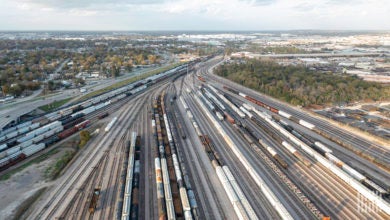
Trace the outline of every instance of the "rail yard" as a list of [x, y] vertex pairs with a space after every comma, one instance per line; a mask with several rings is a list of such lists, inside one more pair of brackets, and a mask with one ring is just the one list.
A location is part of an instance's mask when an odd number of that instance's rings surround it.
[[[94, 131], [94, 136], [60, 176], [26, 212], [26, 219], [249, 219], [390, 219], [390, 146], [378, 144], [336, 126], [313, 113], [289, 105], [212, 74], [212, 69], [222, 62], [222, 57], [209, 57], [200, 59], [108, 92], [79, 103], [75, 103], [0, 132], [0, 171], [4, 173], [54, 147], [57, 142], [64, 141], [84, 130]], [[91, 129], [97, 122], [101, 125], [98, 129]]]

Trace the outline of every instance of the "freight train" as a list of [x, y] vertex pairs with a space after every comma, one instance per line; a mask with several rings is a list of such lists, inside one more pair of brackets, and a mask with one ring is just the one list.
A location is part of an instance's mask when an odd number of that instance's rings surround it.
[[[8, 168], [18, 162], [44, 149], [50, 145], [73, 134], [89, 125], [90, 121], [89, 120], [85, 120], [65, 130], [63, 125], [58, 121], [49, 124], [41, 128], [41, 130], [28, 135], [29, 139], [25, 139], [17, 145], [4, 151], [0, 152], [0, 170], [4, 170]], [[43, 140], [42, 144], [40, 142]]]
[[[190, 119], [201, 141], [205, 151], [212, 165], [215, 169], [217, 176], [221, 183], [224, 189], [227, 194], [229, 199], [233, 206], [234, 210], [237, 215], [239, 219], [258, 219], [258, 218], [252, 208], [227, 166], [226, 166], [216, 150], [214, 145], [210, 138], [202, 133], [198, 125], [195, 121], [192, 114], [186, 114], [191, 115]], [[186, 103], [182, 99], [183, 106], [186, 108]], [[197, 94], [201, 97], [204, 95], [200, 93]], [[203, 101], [207, 101], [204, 96]], [[203, 104], [202, 105], [203, 108], [207, 108]], [[193, 194], [188, 193], [189, 197]], [[187, 113], [191, 111], [188, 108]]]
[[[385, 189], [375, 183], [365, 176], [349, 166], [343, 163], [342, 161], [332, 154], [332, 150], [327, 147], [319, 141], [314, 141], [310, 140], [306, 137], [294, 130], [291, 126], [285, 125], [284, 126], [282, 121], [280, 126], [284, 127], [280, 131], [296, 144], [320, 161], [326, 163], [306, 147], [309, 147], [335, 165], [346, 173], [347, 177], [341, 174], [336, 170], [334, 168], [330, 167], [334, 173], [339, 174], [338, 176], [349, 181], [351, 178], [358, 181], [368, 189], [377, 193], [381, 195], [387, 195], [389, 192]], [[268, 105], [252, 97], [231, 88], [224, 86], [224, 90], [225, 89], [248, 100], [257, 105], [269, 110], [274, 113], [284, 117], [306, 128], [324, 136], [330, 140], [335, 141], [343, 146], [347, 145], [336, 138], [331, 137], [311, 123], [304, 120], [298, 118], [288, 113]], [[361, 189], [359, 185], [353, 183], [353, 187]], [[273, 119], [277, 121], [280, 118], [274, 116]], [[365, 195], [369, 193], [364, 192]], [[346, 146], [349, 148], [350, 146]]]
[[[286, 169], [288, 165], [276, 152], [273, 148], [269, 146], [260, 138], [252, 132], [244, 122], [238, 122], [238, 120], [235, 120], [231, 114], [227, 113], [228, 109], [224, 106], [222, 102], [218, 100], [215, 96], [205, 89], [206, 96], [215, 102], [220, 108], [224, 110], [225, 118], [226, 116], [227, 121], [234, 125], [237, 125], [236, 128], [238, 131], [246, 140], [252, 147], [257, 147], [257, 146], [252, 139], [253, 138], [260, 141], [259, 142], [266, 150], [282, 167]], [[227, 97], [222, 94], [218, 91], [212, 86], [208, 85], [209, 88], [225, 103], [241, 118], [245, 118], [247, 116], [253, 120], [255, 119], [251, 113], [242, 106], [238, 107]], [[217, 116], [219, 119], [218, 115]]]
[[301, 140], [301, 141], [315, 150], [323, 156], [328, 159], [337, 166], [354, 178], [360, 182], [368, 188], [374, 191], [380, 195], [387, 195], [388, 193], [384, 188], [375, 183], [359, 172], [343, 162], [335, 156], [333, 155], [333, 151], [317, 140], [313, 140], [295, 129], [290, 125], [286, 122], [277, 117], [273, 117], [279, 124], [296, 137]]
[[[349, 166], [345, 164], [339, 159], [332, 154], [332, 150], [327, 147], [319, 141], [311, 140], [306, 136], [293, 129], [292, 127], [278, 117], [276, 116], [271, 117], [276, 121], [280, 122], [281, 126], [304, 143], [319, 153], [330, 161], [335, 164], [339, 167], [345, 172], [353, 178], [357, 180], [370, 189], [382, 195], [389, 194], [386, 190], [375, 183], [354, 169]], [[314, 125], [304, 120], [297, 118], [286, 112], [279, 110], [264, 103], [251, 97], [230, 88], [224, 87], [228, 90], [245, 98], [250, 101], [271, 111], [272, 112], [289, 119], [311, 130], [318, 130]]]
[[[84, 125], [75, 124], [81, 121], [80, 118], [118, 101], [124, 98], [135, 94], [146, 89], [148, 87], [169, 77], [174, 73], [181, 74], [186, 72], [187, 66], [186, 64], [170, 70], [147, 78], [97, 96], [85, 101], [58, 110], [44, 115], [27, 122], [5, 129], [0, 132], [0, 169], [6, 169], [10, 166], [22, 160], [26, 155], [21, 153], [22, 149], [32, 144], [36, 144], [41, 141], [45, 140], [45, 146], [67, 137], [73, 134], [80, 129]], [[46, 139], [50, 137], [47, 141]]]
[[[264, 182], [264, 181], [253, 168], [252, 164], [248, 162], [248, 161], [232, 140], [226, 133], [219, 123], [212, 116], [207, 108], [197, 96], [194, 96], [194, 98], [208, 118], [213, 124], [229, 146], [242, 163], [242, 164], [249, 173], [256, 183], [261, 189], [264, 194], [267, 198], [273, 205], [273, 206], [278, 212], [281, 217], [287, 219], [293, 219], [289, 213], [269, 188]], [[227, 180], [226, 173], [217, 171], [218, 177], [222, 183], [226, 192], [230, 190], [236, 193], [228, 193], [229, 198], [239, 219], [257, 219], [257, 216], [253, 216], [247, 217], [252, 213], [250, 206], [241, 200], [237, 200], [237, 192], [231, 189], [231, 182], [229, 185]], [[221, 166], [217, 166], [218, 170], [222, 169]], [[240, 206], [244, 206], [246, 208], [240, 208]]]

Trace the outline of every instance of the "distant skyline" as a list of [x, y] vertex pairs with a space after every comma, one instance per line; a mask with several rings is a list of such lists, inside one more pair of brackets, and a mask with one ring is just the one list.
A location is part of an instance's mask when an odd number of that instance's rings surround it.
[[136, 30], [140, 31], [147, 30], [207, 30], [211, 31], [226, 30], [293, 30], [300, 29], [335, 30], [390, 30], [390, 5], [388, 0], [260, 0], [115, 0], [7, 0], [0, 0], [0, 30], [118, 30]]

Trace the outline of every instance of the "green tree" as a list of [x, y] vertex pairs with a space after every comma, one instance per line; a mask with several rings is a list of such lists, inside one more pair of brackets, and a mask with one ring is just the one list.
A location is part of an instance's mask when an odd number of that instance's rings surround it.
[[367, 82], [355, 76], [341, 75], [334, 74], [327, 72], [313, 71], [303, 66], [281, 66], [274, 62], [261, 60], [250, 59], [246, 59], [245, 62], [239, 63], [224, 64], [218, 67], [214, 70], [216, 74], [227, 78], [243, 85], [278, 98], [296, 105], [325, 104], [331, 104], [343, 102], [352, 102], [364, 99], [379, 100], [388, 100], [390, 96], [390, 86], [382, 85], [378, 83]]
[[51, 80], [47, 82], [49, 83], [46, 85], [48, 85], [48, 89], [51, 91], [55, 90], [56, 88], [55, 82]]
[[110, 72], [111, 70], [111, 76], [114, 78], [118, 76], [119, 76], [120, 71], [120, 67], [117, 66], [113, 64], [111, 66]]
[[5, 95], [9, 94], [9, 86], [8, 85], [4, 85], [2, 86], [1, 86], [3, 94]]
[[89, 131], [85, 130], [84, 130], [79, 133], [80, 137], [80, 142], [79, 146], [82, 147], [86, 145], [86, 144], [90, 139], [90, 135]]
[[18, 84], [15, 85], [11, 87], [10, 86], [9, 93], [14, 95], [15, 96], [19, 96], [21, 95], [23, 91], [22, 87]]

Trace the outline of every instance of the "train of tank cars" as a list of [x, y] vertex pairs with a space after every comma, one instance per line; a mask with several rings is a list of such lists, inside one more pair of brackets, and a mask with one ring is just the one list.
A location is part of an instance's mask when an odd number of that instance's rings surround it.
[[[252, 105], [243, 104], [244, 109], [255, 113], [266, 122], [299, 147], [304, 151], [330, 170], [333, 173], [346, 182], [352, 187], [361, 193], [365, 197], [371, 201], [384, 211], [390, 214], [390, 206], [381, 197], [389, 194], [389, 191], [371, 180], [366, 176], [346, 164], [334, 155], [333, 151], [324, 144], [305, 135], [294, 129], [287, 121], [281, 118], [285, 118], [303, 126], [304, 127], [319, 134], [325, 133], [312, 124], [304, 120], [298, 118], [284, 111], [278, 109], [243, 93], [231, 88], [224, 86], [224, 89], [234, 94], [242, 97], [256, 105], [268, 110], [278, 115], [273, 117], [265, 111], [261, 112]], [[291, 145], [285, 146], [286, 141], [283, 145], [292, 152], [297, 153], [299, 152]], [[229, 118], [229, 115], [225, 115], [230, 123], [238, 123], [233, 118]], [[204, 78], [199, 78], [200, 81], [205, 82]], [[245, 117], [244, 113], [241, 115]], [[250, 115], [247, 116], [251, 118]]]
[[[245, 104], [241, 105], [233, 100], [231, 96], [223, 94], [210, 85], [207, 88], [202, 85], [197, 95], [204, 103], [208, 108], [210, 112], [214, 113], [221, 122], [224, 118], [217, 115], [224, 115], [227, 121], [231, 123], [238, 133], [242, 135], [252, 148], [257, 149], [261, 147], [283, 168], [287, 169], [288, 165], [279, 154], [260, 137], [250, 129], [246, 121], [240, 119], [247, 117], [253, 121], [259, 126], [263, 125], [256, 117], [245, 108]], [[307, 197], [303, 195], [299, 189], [274, 163], [267, 155], [256, 150], [257, 153], [268, 165], [298, 197], [313, 214], [319, 219], [327, 219], [328, 217], [321, 213], [315, 205]], [[274, 133], [270, 132], [272, 136], [279, 139], [281, 144], [288, 148], [294, 149], [293, 155], [304, 159], [291, 145], [284, 141]], [[214, 119], [212, 120], [220, 133], [225, 135], [224, 137], [226, 141], [232, 145], [232, 141]], [[311, 163], [308, 160], [303, 161], [307, 165]], [[260, 145], [256, 145], [255, 141], [259, 141]], [[228, 107], [225, 107], [222, 102], [226, 103]], [[238, 116], [237, 118], [233, 113], [234, 111]], [[242, 155], [238, 153], [238, 157], [242, 157]], [[281, 216], [286, 213], [280, 212]], [[268, 128], [263, 129], [268, 132]], [[228, 109], [229, 106], [232, 110]], [[219, 101], [217, 97], [221, 99]]]
[[[373, 202], [384, 211], [389, 212], [388, 204], [380, 197], [388, 195], [388, 191], [351, 167], [345, 164], [339, 159], [333, 155], [333, 151], [317, 140], [314, 140], [296, 130], [284, 120], [280, 117], [286, 118], [322, 135], [325, 133], [314, 125], [304, 120], [302, 120], [288, 113], [278, 109], [254, 98], [229, 87], [223, 86], [224, 89], [236, 95], [240, 96], [253, 103], [278, 115], [272, 116], [265, 111], [261, 112], [253, 106], [244, 103], [241, 107], [238, 103], [234, 104], [230, 103], [230, 107], [238, 114], [240, 118], [245, 118], [246, 114], [251, 120], [259, 122], [257, 125], [261, 125], [260, 121], [249, 112], [253, 112], [291, 141], [326, 167], [335, 174], [361, 193], [364, 196]], [[216, 113], [217, 119], [222, 120], [225, 118], [236, 127], [249, 143], [254, 143], [240, 128], [243, 127], [250, 135], [254, 135], [245, 126], [242, 121], [227, 112], [223, 107], [219, 105], [217, 100], [201, 85], [200, 90], [209, 98], [210, 102], [200, 95], [202, 95], [199, 91], [199, 97], [201, 97], [210, 110]], [[276, 134], [272, 132], [271, 136], [277, 140], [292, 153], [301, 160], [305, 164], [309, 166], [310, 162], [300, 155], [298, 151]], [[287, 164], [280, 158], [275, 158], [275, 152], [267, 146], [267, 149], [283, 168], [287, 168]], [[224, 94], [219, 97], [227, 103], [229, 103], [230, 95]], [[207, 82], [203, 77], [198, 75], [199, 80], [205, 83]], [[207, 86], [217, 94], [219, 93], [211, 86]], [[257, 140], [263, 145], [262, 140], [254, 137]], [[268, 129], [263, 130], [268, 131]]]
[[[258, 219], [253, 209], [248, 200], [244, 194], [239, 183], [237, 182], [229, 168], [224, 162], [217, 151], [214, 144], [208, 135], [204, 134], [201, 130], [198, 124], [196, 119], [185, 101], [181, 95], [180, 100], [184, 109], [186, 110], [187, 116], [194, 128], [198, 136], [211, 163], [215, 170], [216, 175], [223, 187], [228, 196], [233, 208], [239, 219]], [[200, 99], [197, 99], [200, 106], [203, 110], [206, 110], [204, 105], [200, 103]], [[203, 101], [208, 101], [204, 98], [203, 96]], [[198, 97], [202, 97], [200, 93]], [[207, 104], [209, 107], [210, 103]]]
[[[185, 64], [167, 71], [110, 91], [92, 98], [86, 101], [81, 102], [44, 115], [29, 121], [5, 129], [0, 132], [0, 171], [8, 168], [30, 156], [44, 149], [48, 146], [75, 133], [89, 125], [90, 121], [83, 118], [87, 115], [116, 102], [128, 96], [130, 96], [144, 90], [148, 87], [170, 77], [173, 73], [182, 74], [186, 73], [188, 64]], [[107, 116], [107, 112], [100, 116], [101, 118]]]
[[[312, 138], [307, 136], [295, 129], [286, 121], [282, 119], [282, 117], [286, 118], [292, 121], [318, 133], [323, 133], [314, 125], [304, 120], [302, 120], [288, 113], [281, 110], [277, 109], [254, 98], [231, 88], [225, 87], [225, 89], [246, 99], [257, 105], [269, 110], [274, 113], [280, 116], [274, 115], [270, 116], [264, 112], [260, 113], [265, 120], [269, 120], [274, 122], [277, 124], [270, 124], [274, 127], [296, 144], [299, 146], [303, 143], [313, 149], [321, 155], [326, 158], [334, 164], [352, 177], [360, 182], [368, 188], [382, 195], [384, 195], [388, 193], [384, 188], [378, 185], [359, 172], [344, 163], [339, 159], [333, 155], [333, 151], [317, 140], [313, 140]], [[244, 108], [252, 111], [256, 109], [252, 106], [247, 104], [243, 104]], [[284, 132], [285, 129], [289, 133]], [[301, 142], [297, 141], [300, 140]]]
[[[273, 115], [271, 116], [265, 112], [260, 112], [253, 106], [244, 103], [239, 109], [235, 104], [231, 103], [227, 95], [224, 96], [219, 94], [213, 87], [209, 85], [209, 88], [213, 90], [224, 101], [242, 118], [248, 117], [255, 121], [257, 125], [261, 126], [261, 124], [249, 111], [253, 111], [265, 120], [269, 122], [273, 127], [284, 135], [293, 142], [299, 146], [307, 145], [321, 155], [340, 168], [352, 178], [358, 181], [371, 190], [380, 195], [387, 195], [389, 191], [380, 186], [362, 174], [346, 164], [333, 155], [333, 151], [320, 142], [309, 137], [296, 130], [286, 121], [282, 119], [284, 117], [313, 131], [326, 137], [329, 137], [326, 133], [319, 129], [314, 125], [304, 120], [298, 118], [284, 111], [278, 109], [243, 93], [231, 88], [224, 86], [224, 89], [236, 95], [240, 96], [253, 103], [280, 116]], [[212, 100], [216, 100], [215, 105], [212, 105], [209, 101], [204, 100], [211, 110], [216, 111], [217, 116], [220, 120], [224, 120], [224, 115], [230, 123], [241, 126], [240, 122], [225, 110], [214, 96], [203, 87], [200, 89]], [[297, 150], [272, 132], [271, 136], [277, 140], [304, 163], [308, 166], [310, 162], [306, 160], [299, 154]], [[267, 147], [267, 149], [283, 168], [287, 168], [287, 165], [282, 158], [280, 158], [272, 148]], [[203, 82], [207, 82], [202, 76], [198, 76], [198, 79]], [[251, 142], [248, 136], [244, 132], [243, 134], [244, 138]], [[265, 144], [261, 139], [255, 138], [263, 144]], [[251, 130], [246, 130], [252, 135]], [[268, 128], [263, 130], [268, 131]]]

